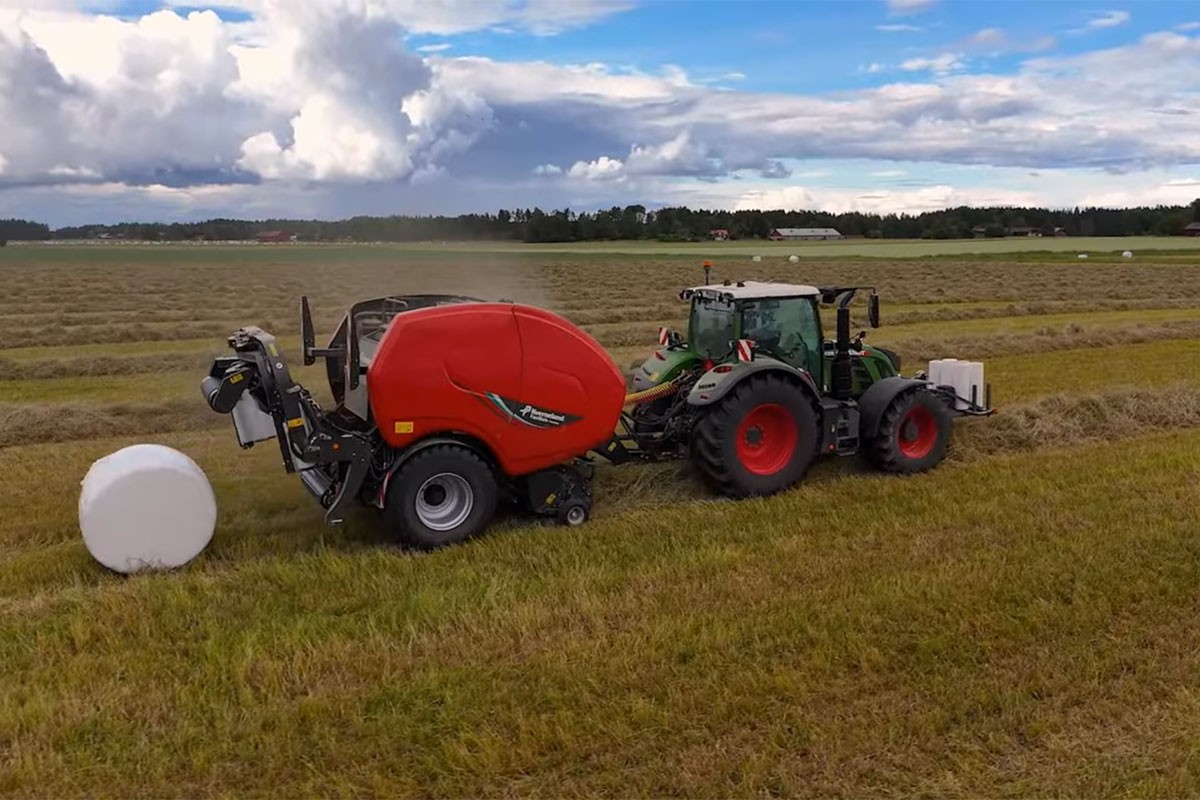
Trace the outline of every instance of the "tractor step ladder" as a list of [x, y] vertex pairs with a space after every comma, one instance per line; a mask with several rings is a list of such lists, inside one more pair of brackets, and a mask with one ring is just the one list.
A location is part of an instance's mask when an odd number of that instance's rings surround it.
[[852, 455], [860, 450], [860, 411], [855, 403], [843, 403], [828, 397], [822, 399], [823, 423], [822, 451], [828, 454], [833, 454], [841, 456]]

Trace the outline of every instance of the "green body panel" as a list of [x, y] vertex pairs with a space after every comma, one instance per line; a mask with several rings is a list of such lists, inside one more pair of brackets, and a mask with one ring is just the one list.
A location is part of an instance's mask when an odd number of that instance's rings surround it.
[[633, 387], [635, 391], [643, 391], [672, 380], [685, 370], [693, 366], [700, 357], [690, 349], [674, 349], [660, 348], [637, 369], [633, 377]]

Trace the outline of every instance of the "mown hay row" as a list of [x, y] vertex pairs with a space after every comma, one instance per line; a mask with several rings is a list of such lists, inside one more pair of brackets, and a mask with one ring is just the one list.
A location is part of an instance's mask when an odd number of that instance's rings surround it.
[[1158, 431], [1200, 427], [1200, 389], [1188, 385], [1152, 389], [1118, 389], [1101, 393], [1078, 396], [1063, 394], [999, 409], [991, 418], [966, 421], [957, 428], [953, 459], [963, 461], [1040, 449], [1126, 439]]
[[34, 380], [161, 373], [188, 370], [204, 370], [209, 366], [210, 358], [207, 354], [189, 353], [152, 353], [123, 356], [96, 356], [92, 357], [76, 356], [22, 360], [0, 358], [0, 381]]
[[195, 398], [169, 400], [157, 403], [108, 403], [104, 404], [70, 403], [37, 404], [31, 403], [0, 403], [0, 447], [126, 436], [152, 436], [168, 432], [198, 430], [232, 426], [228, 416], [215, 414], [204, 406], [197, 391]]

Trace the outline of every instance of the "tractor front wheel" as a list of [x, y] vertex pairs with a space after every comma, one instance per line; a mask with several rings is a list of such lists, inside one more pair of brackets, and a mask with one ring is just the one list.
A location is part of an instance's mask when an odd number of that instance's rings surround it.
[[816, 454], [819, 432], [815, 410], [801, 387], [778, 376], [765, 375], [748, 378], [702, 416], [693, 430], [692, 451], [693, 459], [708, 484], [722, 495], [737, 497], [772, 494], [792, 486], [803, 477]]
[[945, 458], [952, 430], [952, 421], [944, 404], [929, 391], [918, 389], [900, 394], [884, 412], [875, 437], [870, 444], [868, 452], [877, 467], [890, 473], [911, 474], [926, 471], [936, 466]]
[[482, 532], [491, 522], [498, 504], [498, 486], [491, 468], [477, 455], [466, 447], [451, 445], [437, 445], [415, 454], [393, 475], [388, 488], [385, 512], [403, 543], [422, 550], [430, 550], [461, 542]]

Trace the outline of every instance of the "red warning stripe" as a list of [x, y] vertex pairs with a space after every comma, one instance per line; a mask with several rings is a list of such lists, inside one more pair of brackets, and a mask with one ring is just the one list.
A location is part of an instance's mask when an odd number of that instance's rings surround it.
[[658, 342], [660, 346], [666, 346], [669, 342], [669, 330], [665, 327], [660, 327], [658, 330]]
[[742, 339], [737, 341], [736, 347], [739, 360], [746, 362], [752, 361], [753, 355], [753, 345], [750, 340]]

